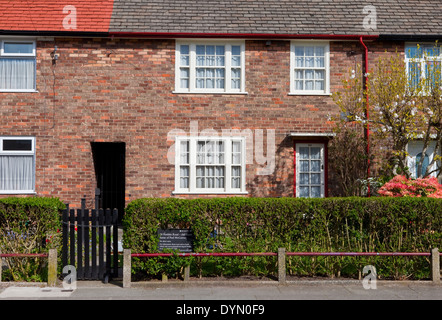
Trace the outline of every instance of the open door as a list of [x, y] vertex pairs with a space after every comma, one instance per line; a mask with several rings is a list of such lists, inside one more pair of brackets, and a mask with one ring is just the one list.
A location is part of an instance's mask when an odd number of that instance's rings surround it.
[[99, 197], [99, 207], [104, 209], [109, 208], [111, 209], [118, 208], [118, 221], [120, 224], [124, 213], [125, 203], [125, 142], [91, 142], [94, 164], [97, 186]]

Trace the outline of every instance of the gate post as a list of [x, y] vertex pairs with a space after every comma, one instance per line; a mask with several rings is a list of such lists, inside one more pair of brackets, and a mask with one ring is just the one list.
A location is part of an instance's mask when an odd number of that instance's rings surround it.
[[278, 248], [278, 279], [279, 283], [284, 284], [286, 283], [286, 257], [285, 248]]
[[123, 252], [123, 288], [129, 288], [131, 285], [131, 250], [129, 249], [124, 249]]
[[440, 284], [440, 256], [438, 248], [433, 248], [431, 251], [431, 264], [432, 280], [434, 284]]
[[57, 249], [49, 249], [48, 262], [48, 286], [50, 287], [54, 287], [56, 286], [57, 274]]

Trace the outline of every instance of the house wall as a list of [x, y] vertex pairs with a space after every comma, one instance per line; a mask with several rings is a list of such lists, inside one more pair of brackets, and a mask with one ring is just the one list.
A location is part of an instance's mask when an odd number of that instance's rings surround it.
[[[257, 175], [257, 170], [266, 166], [255, 161], [247, 165], [246, 175], [248, 196], [293, 196], [293, 139], [287, 136], [287, 132], [331, 132], [332, 123], [327, 119], [338, 112], [331, 96], [288, 96], [290, 81], [290, 41], [272, 41], [268, 46], [264, 40], [246, 40], [246, 95], [212, 94], [173, 94], [175, 86], [175, 40], [101, 39], [70, 39], [56, 38], [37, 41], [37, 93], [0, 93], [0, 135], [36, 136], [36, 195], [41, 196], [55, 196], [77, 207], [84, 194], [92, 202], [96, 185], [91, 147], [91, 142], [126, 142], [126, 202], [142, 197], [170, 197], [174, 188], [175, 167], [168, 162], [167, 153], [174, 142], [167, 137], [173, 129], [189, 133], [197, 124], [199, 132], [205, 129], [213, 129], [220, 134], [225, 129], [249, 130], [254, 134], [262, 130], [265, 139], [268, 130], [275, 130], [276, 156], [275, 169], [271, 175]], [[330, 63], [331, 93], [342, 88], [341, 81], [355, 65], [363, 62], [363, 47], [357, 42], [339, 42], [330, 42]], [[369, 43], [369, 64], [372, 65], [378, 56], [395, 52], [396, 44]], [[54, 65], [50, 54], [56, 45], [60, 58]]]

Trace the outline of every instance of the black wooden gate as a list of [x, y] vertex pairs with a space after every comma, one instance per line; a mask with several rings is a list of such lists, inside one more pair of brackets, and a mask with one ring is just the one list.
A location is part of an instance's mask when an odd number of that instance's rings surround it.
[[64, 210], [62, 215], [63, 223], [62, 258], [63, 267], [68, 265], [72, 265], [76, 268], [77, 280], [102, 280], [106, 282], [111, 278], [118, 276], [118, 210], [102, 209], [85, 209], [85, 199], [82, 199], [81, 209], [69, 209], [69, 205], [66, 205], [67, 209]]

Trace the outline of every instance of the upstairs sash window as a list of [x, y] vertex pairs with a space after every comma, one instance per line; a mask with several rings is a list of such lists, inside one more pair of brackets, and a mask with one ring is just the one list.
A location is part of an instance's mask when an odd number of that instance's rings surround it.
[[432, 85], [441, 85], [442, 61], [442, 51], [440, 46], [436, 46], [434, 45], [406, 45], [405, 50], [405, 59], [408, 75], [409, 83], [412, 88], [417, 89], [421, 80], [425, 80], [424, 86], [427, 88]]
[[210, 42], [184, 43], [178, 42], [176, 53], [176, 86], [175, 91], [181, 93], [244, 93], [245, 89], [244, 68], [244, 42], [231, 42], [227, 43], [221, 42]]
[[0, 91], [9, 92], [18, 92], [35, 91], [36, 87], [36, 50], [34, 41], [24, 41], [4, 40], [0, 40]]

